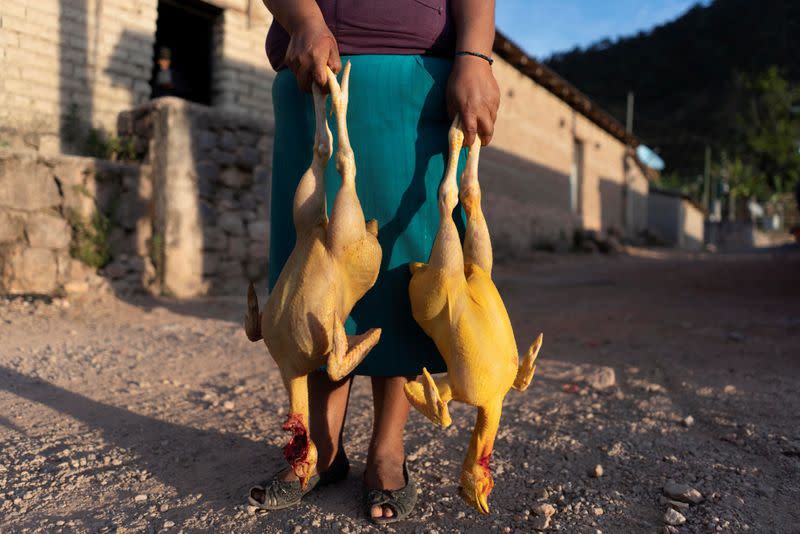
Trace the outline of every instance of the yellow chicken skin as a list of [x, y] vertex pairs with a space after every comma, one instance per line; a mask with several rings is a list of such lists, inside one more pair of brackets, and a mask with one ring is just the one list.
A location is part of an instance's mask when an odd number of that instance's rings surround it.
[[435, 343], [447, 365], [447, 375], [433, 378], [425, 368], [420, 379], [405, 386], [405, 393], [411, 404], [436, 424], [444, 428], [452, 424], [447, 404], [451, 399], [477, 406], [477, 420], [461, 472], [460, 495], [481, 513], [489, 514], [488, 497], [494, 485], [489, 463], [500, 420], [503, 399], [512, 386], [521, 391], [527, 388], [534, 374], [536, 358], [544, 337], [539, 334], [520, 364], [513, 331], [505, 306], [491, 278], [492, 252], [488, 228], [481, 209], [478, 176], [480, 138], [469, 148], [467, 162], [461, 181], [460, 199], [467, 215], [467, 225], [463, 248], [452, 215], [457, 203], [458, 188], [456, 181], [457, 164], [464, 137], [457, 116], [449, 132], [449, 162], [439, 193], [440, 223], [428, 263], [411, 264], [412, 276], [409, 288], [413, 317]]
[[325, 364], [331, 380], [337, 381], [345, 377], [360, 363], [379, 340], [381, 329], [372, 329], [358, 336], [346, 336], [343, 324], [355, 304], [375, 284], [381, 261], [381, 249], [377, 239], [377, 221], [366, 222], [355, 188], [355, 162], [348, 135], [346, 120], [350, 66], [349, 62], [344, 68], [341, 87], [332, 71], [328, 70], [328, 80], [338, 131], [338, 148], [335, 165], [343, 179], [328, 220], [326, 209], [324, 175], [332, 150], [332, 135], [326, 120], [326, 95], [315, 85], [313, 89], [316, 129], [312, 164], [298, 184], [293, 202], [293, 219], [297, 236], [295, 246], [269, 296], [264, 312], [260, 313], [254, 287], [250, 284], [245, 329], [251, 342], [263, 338], [280, 371], [290, 399], [290, 412], [283, 428], [293, 436], [283, 452], [304, 490], [316, 467], [317, 451], [310, 437], [307, 374]]

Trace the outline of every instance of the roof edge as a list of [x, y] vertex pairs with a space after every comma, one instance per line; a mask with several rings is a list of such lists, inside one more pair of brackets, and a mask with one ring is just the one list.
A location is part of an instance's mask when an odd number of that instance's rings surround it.
[[495, 54], [510, 64], [516, 69], [550, 92], [613, 136], [627, 145], [635, 147], [641, 143], [633, 134], [628, 133], [623, 125], [607, 112], [602, 109], [589, 98], [551, 69], [534, 58], [526, 54], [523, 50], [500, 31], [496, 31], [493, 49]]

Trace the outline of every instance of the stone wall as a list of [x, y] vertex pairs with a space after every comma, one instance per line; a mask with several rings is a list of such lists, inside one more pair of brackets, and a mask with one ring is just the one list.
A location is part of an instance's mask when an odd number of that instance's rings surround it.
[[242, 293], [248, 280], [263, 284], [266, 278], [269, 234], [269, 183], [271, 171], [272, 123], [251, 116], [189, 103], [176, 98], [162, 98], [120, 116], [119, 134], [134, 137], [144, 160], [153, 170], [154, 196], [154, 232], [159, 249], [155, 258], [160, 292], [177, 297], [188, 297], [208, 293]]
[[113, 281], [115, 289], [124, 291], [150, 286], [156, 273], [149, 259], [151, 231], [151, 184], [148, 166], [124, 164], [70, 156], [50, 157], [0, 150], [0, 294], [38, 293], [43, 294], [81, 292], [107, 285], [103, 279], [96, 276], [96, 267], [102, 264], [105, 268], [100, 271]]
[[[0, 146], [17, 149], [27, 148], [49, 153], [80, 151], [78, 137], [93, 127], [114, 133], [118, 112], [146, 103], [151, 93], [150, 82], [158, 11], [158, 0], [3, 0], [0, 18]], [[264, 37], [271, 18], [262, 3], [245, 0], [215, 0], [208, 3], [224, 9], [216, 22], [212, 70], [213, 104], [225, 109], [251, 113], [267, 118], [271, 113], [270, 88], [273, 75], [264, 52]]]
[[142, 163], [120, 163], [73, 156], [47, 156], [26, 151], [0, 150], [0, 294], [32, 293], [49, 294], [84, 291], [110, 284], [118, 293], [142, 290], [184, 298], [209, 293], [242, 293], [248, 281], [266, 283], [269, 230], [269, 184], [271, 165], [271, 123], [252, 116], [189, 103], [175, 98], [161, 98], [119, 116], [119, 134], [133, 139], [137, 157]]

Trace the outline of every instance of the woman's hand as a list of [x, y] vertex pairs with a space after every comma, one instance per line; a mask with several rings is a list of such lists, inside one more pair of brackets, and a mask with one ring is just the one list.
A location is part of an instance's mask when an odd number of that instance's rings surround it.
[[313, 19], [299, 24], [293, 29], [285, 58], [286, 65], [295, 75], [301, 89], [306, 92], [311, 92], [311, 83], [317, 83], [326, 93], [328, 84], [326, 65], [336, 74], [341, 70], [341, 61], [336, 40], [325, 23], [320, 16], [319, 20]]
[[469, 146], [473, 143], [476, 132], [480, 137], [483, 146], [489, 144], [492, 138], [500, 100], [499, 88], [492, 72], [491, 65], [484, 59], [472, 56], [457, 56], [448, 82], [447, 93], [448, 114], [452, 117], [459, 113], [461, 120], [461, 126], [465, 136], [465, 146]]

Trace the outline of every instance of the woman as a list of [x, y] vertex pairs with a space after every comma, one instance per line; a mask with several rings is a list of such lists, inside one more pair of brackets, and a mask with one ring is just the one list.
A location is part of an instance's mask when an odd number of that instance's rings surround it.
[[[383, 328], [381, 340], [355, 372], [372, 377], [375, 419], [364, 478], [367, 515], [375, 522], [392, 522], [406, 517], [413, 507], [417, 493], [406, 469], [403, 436], [409, 408], [402, 386], [420, 373], [423, 366], [436, 373], [446, 369], [433, 343], [413, 321], [408, 298], [409, 262], [426, 260], [438, 226], [436, 191], [443, 174], [450, 120], [457, 112], [461, 117], [468, 147], [477, 133], [485, 145], [491, 141], [500, 93], [490, 68], [494, 34], [494, 0], [263, 0], [274, 17], [266, 42], [268, 58], [278, 72], [273, 85], [275, 132], [271, 211], [270, 288], [274, 285], [294, 245], [291, 205], [297, 182], [310, 164], [314, 130], [311, 84], [326, 85], [326, 66], [339, 73], [343, 61], [352, 61], [348, 123], [358, 173], [357, 190], [366, 219], [378, 219], [383, 261], [377, 283], [355, 307], [346, 325], [349, 335], [375, 327]], [[309, 432], [318, 449], [319, 487], [345, 478], [349, 467], [341, 440], [352, 376], [333, 384], [322, 371], [309, 376], [311, 419]], [[291, 468], [275, 475], [257, 496], [271, 508], [282, 508], [298, 502], [303, 495]], [[326, 178], [329, 207], [338, 187], [336, 171], [330, 166]]]

